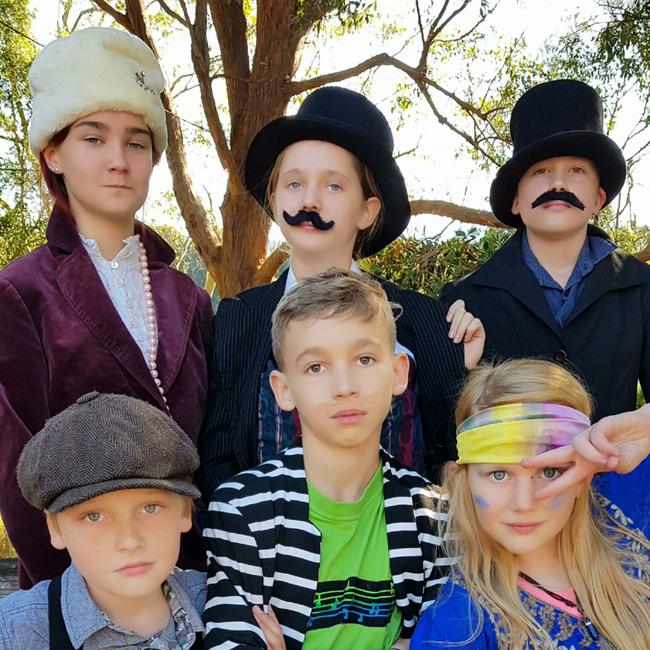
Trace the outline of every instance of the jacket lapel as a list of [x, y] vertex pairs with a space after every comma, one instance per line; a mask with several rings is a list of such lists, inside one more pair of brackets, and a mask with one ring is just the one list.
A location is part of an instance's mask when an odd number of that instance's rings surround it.
[[[57, 283], [62, 294], [71, 307], [98, 340], [142, 386], [162, 408], [163, 403], [140, 349], [117, 312], [94, 266], [82, 244], [73, 221], [55, 208], [49, 220], [47, 230], [48, 246], [58, 261], [56, 275]], [[158, 368], [163, 387], [170, 387], [180, 367], [191, 327], [197, 292], [187, 290], [187, 285], [177, 282], [178, 276], [168, 266], [174, 259], [174, 251], [158, 234], [136, 221], [135, 232], [140, 235], [147, 251], [159, 333]]]

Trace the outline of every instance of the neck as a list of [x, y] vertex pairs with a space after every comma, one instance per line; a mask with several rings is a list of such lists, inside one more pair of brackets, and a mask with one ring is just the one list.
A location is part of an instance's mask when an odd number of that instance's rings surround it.
[[586, 228], [573, 234], [559, 238], [549, 238], [528, 229], [527, 236], [529, 245], [536, 258], [554, 280], [564, 287], [568, 281], [575, 266], [587, 236]]
[[297, 251], [292, 251], [290, 259], [291, 266], [297, 279], [314, 276], [333, 268], [344, 270], [349, 270], [351, 266], [352, 255], [352, 251], [345, 250], [336, 255], [318, 255], [310, 253], [306, 253], [302, 254]]
[[83, 214], [79, 214], [75, 211], [74, 213], [75, 221], [79, 234], [87, 238], [95, 240], [103, 257], [108, 260], [112, 260], [115, 256], [124, 246], [124, 240], [134, 234], [135, 218], [105, 218]]
[[171, 612], [167, 601], [160, 587], [152, 593], [137, 597], [119, 596], [96, 590], [88, 585], [89, 592], [97, 607], [107, 615], [113, 623], [144, 637], [152, 636], [165, 628], [169, 621]]
[[352, 448], [337, 448], [325, 445], [309, 432], [303, 432], [304, 463], [308, 482], [329, 499], [340, 502], [351, 502], [359, 499], [376, 471], [379, 463], [379, 450], [378, 436], [363, 444]]
[[559, 549], [557, 545], [557, 539], [552, 543], [529, 554], [517, 556], [518, 570], [533, 578], [546, 588], [553, 591], [559, 591], [571, 587], [569, 579], [560, 559]]

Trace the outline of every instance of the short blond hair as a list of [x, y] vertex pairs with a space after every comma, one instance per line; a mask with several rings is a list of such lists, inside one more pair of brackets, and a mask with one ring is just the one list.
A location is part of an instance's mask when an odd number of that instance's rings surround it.
[[323, 273], [300, 280], [297, 285], [285, 294], [277, 305], [272, 318], [272, 338], [273, 354], [278, 365], [282, 365], [283, 340], [289, 323], [316, 319], [347, 318], [357, 318], [367, 322], [378, 316], [384, 321], [391, 346], [395, 347], [396, 329], [393, 308], [400, 310], [400, 306], [389, 302], [385, 292], [379, 283], [369, 276], [351, 271], [331, 269]]

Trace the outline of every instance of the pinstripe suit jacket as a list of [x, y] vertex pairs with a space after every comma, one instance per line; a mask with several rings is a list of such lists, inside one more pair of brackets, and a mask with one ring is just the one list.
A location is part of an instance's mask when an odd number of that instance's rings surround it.
[[[208, 405], [199, 442], [201, 465], [197, 479], [204, 499], [207, 503], [217, 486], [235, 474], [257, 465], [258, 409], [261, 375], [271, 355], [271, 318], [274, 310], [285, 291], [286, 271], [277, 281], [241, 293], [236, 299], [222, 299], [213, 321], [213, 342], [209, 366], [209, 382]], [[437, 467], [455, 457], [455, 441], [454, 410], [458, 391], [465, 376], [463, 346], [454, 344], [447, 336], [446, 308], [439, 301], [414, 291], [406, 290], [386, 281], [380, 281], [390, 300], [401, 305], [403, 310], [397, 321], [397, 339], [413, 353], [417, 364], [416, 391], [422, 424], [428, 474], [434, 478]]]
[[[295, 446], [283, 452], [278, 460], [272, 460], [239, 475], [219, 487], [209, 508], [203, 533], [208, 555], [208, 591], [204, 620], [206, 624], [206, 648], [266, 648], [263, 636], [251, 613], [252, 605], [272, 606], [282, 628], [288, 650], [300, 648], [304, 640], [318, 582], [321, 533], [309, 520], [309, 501], [302, 446]], [[403, 637], [410, 637], [420, 613], [433, 602], [438, 589], [446, 580], [451, 561], [442, 554], [441, 545], [446, 529], [446, 504], [436, 489], [418, 474], [404, 468], [382, 450], [385, 512], [391, 573], [395, 589], [396, 604], [402, 612]]]

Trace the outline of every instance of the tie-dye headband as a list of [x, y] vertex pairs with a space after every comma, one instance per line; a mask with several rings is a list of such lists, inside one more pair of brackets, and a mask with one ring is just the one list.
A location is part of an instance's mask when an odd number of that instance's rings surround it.
[[584, 414], [570, 407], [549, 403], [514, 403], [484, 409], [469, 417], [457, 427], [458, 464], [495, 463], [511, 464], [518, 463], [523, 459], [570, 443], [574, 436], [588, 428], [590, 424], [589, 418]]

